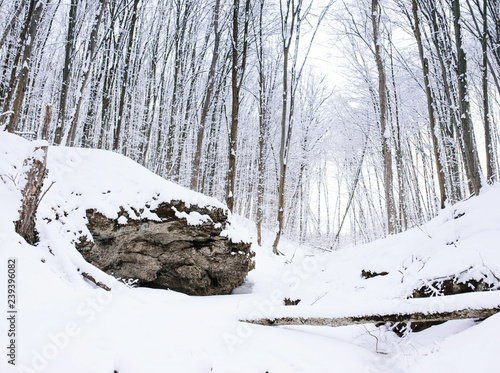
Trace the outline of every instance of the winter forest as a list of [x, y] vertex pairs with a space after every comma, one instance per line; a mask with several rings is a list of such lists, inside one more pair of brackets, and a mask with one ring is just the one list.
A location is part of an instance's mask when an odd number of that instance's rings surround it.
[[0, 310], [0, 371], [8, 373], [208, 373], [403, 373], [495, 373], [500, 363], [500, 161], [500, 0], [0, 0]]
[[105, 149], [126, 155], [162, 177], [226, 202], [230, 210], [256, 222], [259, 230], [266, 228], [276, 232], [275, 253], [281, 234], [301, 242], [312, 241], [327, 251], [344, 242], [362, 243], [418, 225], [436, 214], [440, 208], [479, 193], [481, 186], [496, 180], [499, 169], [497, 160], [500, 83], [500, 2], [493, 0], [374, 0], [370, 1], [130, 0], [3, 0], [0, 5], [0, 122], [3, 129], [30, 139], [47, 139], [50, 144]]

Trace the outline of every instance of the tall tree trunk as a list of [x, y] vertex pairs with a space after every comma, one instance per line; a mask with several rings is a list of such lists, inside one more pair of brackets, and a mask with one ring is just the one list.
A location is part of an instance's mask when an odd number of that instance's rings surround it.
[[475, 195], [479, 194], [482, 185], [480, 165], [474, 138], [472, 119], [471, 117], [467, 78], [467, 64], [466, 55], [462, 45], [461, 13], [459, 0], [451, 0], [457, 55], [457, 73], [459, 96], [460, 119], [461, 125], [461, 132], [459, 135], [462, 139], [462, 146], [464, 147], [465, 167], [469, 182]]
[[97, 42], [97, 38], [104, 11], [107, 4], [107, 0], [100, 0], [100, 9], [95, 18], [91, 33], [90, 38], [88, 45], [86, 59], [84, 63], [84, 72], [80, 90], [79, 98], [76, 107], [75, 113], [72, 120], [68, 136], [66, 143], [66, 146], [71, 146], [74, 144], [79, 115], [84, 96], [83, 94], [91, 72], [93, 63], [95, 50]]
[[[158, 88], [156, 85], [156, 74], [158, 61], [159, 41], [162, 29], [160, 26], [155, 36], [154, 46], [152, 49], [151, 65], [147, 74], [147, 92], [145, 96], [143, 119], [140, 131], [141, 138], [138, 151], [139, 153], [139, 162], [146, 168], [148, 163], [150, 144], [152, 139], [153, 127], [157, 103], [159, 101], [158, 94]], [[153, 106], [150, 111], [151, 100]]]
[[[119, 27], [121, 31], [117, 40], [110, 32], [107, 36], [105, 47], [105, 51], [103, 59], [103, 67], [104, 75], [101, 110], [101, 125], [98, 143], [98, 148], [100, 149], [104, 148], [109, 149], [109, 143], [108, 138], [110, 130], [111, 112], [111, 100], [113, 96], [112, 88], [118, 72], [117, 69], [118, 61], [117, 57], [119, 48], [122, 44], [124, 38], [126, 34], [124, 31], [124, 26], [118, 19], [118, 25], [119, 26], [115, 26], [115, 21], [120, 15], [118, 4], [113, 1], [109, 3], [110, 7], [110, 14], [111, 22], [109, 27], [111, 31], [116, 27]], [[124, 19], [122, 23], [126, 23]]]
[[378, 81], [379, 85], [378, 90], [380, 113], [380, 124], [381, 134], [384, 177], [384, 194], [386, 202], [387, 220], [387, 230], [389, 234], [396, 233], [396, 215], [393, 191], [392, 156], [389, 141], [389, 130], [386, 125], [387, 111], [387, 100], [386, 77], [384, 65], [381, 53], [381, 49], [379, 27], [380, 23], [379, 4], [379, 0], [372, 0], [371, 13], [371, 17], [373, 33], [373, 41], [375, 53], [375, 58], [378, 74]]
[[21, 3], [16, 5], [17, 8], [15, 13], [12, 17], [6, 28], [5, 28], [3, 32], [2, 37], [0, 40], [0, 49], [1, 49], [8, 35], [12, 29], [16, 22], [19, 16], [26, 5], [26, 0], [21, 0]]
[[69, 11], [68, 29], [65, 50], [65, 60], [63, 70], [60, 101], [57, 123], [54, 140], [55, 144], [61, 144], [64, 135], [65, 127], [67, 99], [70, 82], [70, 73], [73, 56], [73, 50], [75, 42], [74, 40], [74, 36], [76, 21], [76, 17], [78, 6], [78, 0], [71, 0]]
[[[289, 69], [288, 65], [291, 45], [295, 31], [297, 32], [296, 39], [296, 43], [298, 43], [300, 24], [296, 26], [300, 21], [300, 14], [302, 5], [302, 1], [298, 1], [296, 5], [294, 1], [286, 0], [286, 11], [281, 10], [281, 38], [283, 57], [282, 96], [281, 133], [279, 159], [278, 192], [278, 204], [276, 236], [273, 245], [273, 253], [279, 255], [278, 245], [283, 232], [284, 222], [285, 198], [285, 185], [287, 166], [287, 160], [292, 127], [293, 105], [294, 87], [292, 86], [289, 98], [288, 75]], [[292, 84], [295, 77], [296, 79], [295, 71], [292, 72]], [[282, 5], [280, 0], [280, 10]], [[292, 67], [295, 68], [295, 62]]]
[[483, 110], [485, 133], [486, 166], [486, 174], [487, 181], [491, 182], [495, 180], [496, 176], [494, 170], [496, 169], [495, 164], [495, 154], [493, 146], [490, 114], [489, 109], [488, 78], [488, 46], [487, 42], [488, 36], [488, 0], [483, 0], [483, 28], [481, 37], [482, 55], [482, 80], [483, 102]]
[[207, 81], [207, 86], [203, 100], [200, 122], [196, 136], [196, 147], [195, 151], [190, 185], [192, 190], [199, 190], [200, 186], [199, 180], [200, 167], [204, 133], [205, 133], [206, 121], [210, 106], [215, 83], [215, 74], [219, 51], [220, 37], [220, 32], [218, 28], [219, 22], [220, 0], [216, 0], [214, 7], [214, 19], [213, 23], [214, 33], [214, 42], [213, 53]]
[[259, 91], [259, 136], [258, 140], [259, 146], [259, 150], [257, 162], [257, 202], [256, 211], [257, 241], [258, 245], [262, 245], [262, 224], [264, 216], [263, 210], [264, 190], [264, 145], [265, 127], [267, 111], [264, 104], [265, 100], [264, 97], [265, 91], [263, 57], [263, 12], [265, 0], [260, 0], [259, 24], [258, 45], [258, 57]]
[[[4, 109], [4, 105], [9, 88], [9, 83], [8, 78], [9, 74], [15, 67], [11, 67], [12, 61], [12, 56], [17, 56], [16, 49], [17, 49], [11, 39], [8, 44], [4, 53], [3, 59], [2, 70], [0, 78], [0, 107]], [[0, 124], [4, 121], [0, 118]]]
[[[184, 109], [184, 117], [180, 124], [179, 136], [177, 140], [178, 146], [178, 153], [173, 163], [174, 177], [177, 182], [187, 183], [190, 176], [187, 172], [184, 177], [181, 177], [181, 166], [183, 157], [186, 150], [186, 141], [190, 127], [191, 118], [193, 115], [192, 110], [193, 102], [197, 102], [195, 88], [202, 65], [199, 61], [203, 61], [209, 40], [209, 34], [207, 33], [204, 43], [199, 54], [197, 56], [197, 41], [191, 42], [191, 59], [189, 69], [190, 74], [189, 82], [189, 86], [185, 100]], [[194, 34], [193, 26], [196, 24], [192, 23], [188, 34]]]
[[166, 175], [169, 177], [173, 176], [174, 159], [176, 156], [174, 150], [176, 141], [175, 141], [179, 118], [179, 114], [181, 111], [181, 99], [183, 95], [185, 78], [184, 73], [186, 57], [186, 46], [184, 40], [187, 29], [190, 11], [193, 4], [191, 1], [186, 1], [182, 12], [182, 2], [176, 2], [177, 12], [175, 30], [175, 53], [174, 70], [172, 96], [170, 106], [170, 118], [167, 131], [166, 148]]
[[454, 108], [458, 105], [456, 99], [456, 92], [453, 86], [451, 76], [453, 55], [452, 51], [451, 40], [447, 37], [443, 37], [446, 28], [441, 20], [436, 7], [435, 1], [431, 0], [430, 11], [425, 13], [432, 27], [431, 36], [439, 63], [443, 88], [445, 96], [446, 102], [442, 104], [443, 119], [448, 117], [449, 123], [444, 123], [444, 119], [441, 127], [444, 134], [443, 139], [445, 152], [447, 160], [448, 172], [450, 177], [448, 198], [454, 203], [462, 199], [461, 183], [460, 178], [460, 151], [463, 155], [463, 146], [456, 146], [455, 135], [458, 137], [458, 116]]
[[239, 0], [233, 0], [233, 10], [232, 49], [232, 59], [231, 80], [232, 101], [231, 122], [229, 138], [229, 154], [226, 201], [229, 210], [233, 212], [234, 206], [234, 199], [236, 175], [237, 136], [238, 130], [240, 99], [240, 90], [242, 85], [246, 64], [247, 38], [249, 22], [250, 0], [247, 0], [245, 6], [244, 21], [243, 44], [241, 54], [241, 64], [240, 66], [239, 49]]
[[[279, 159], [278, 192], [278, 201], [277, 226], [275, 239], [273, 245], [273, 254], [280, 254], [278, 250], [278, 246], [283, 230], [284, 224], [285, 198], [285, 186], [288, 158], [292, 136], [293, 123], [296, 91], [306, 61], [317, 31], [321, 22], [330, 6], [331, 2], [324, 7], [319, 17], [300, 67], [297, 66], [299, 47], [301, 24], [311, 7], [308, 7], [304, 14], [301, 14], [303, 1], [300, 0], [296, 2], [292, 0], [286, 0], [286, 9], [283, 9], [283, 5], [280, 0], [281, 26], [281, 39], [283, 55], [283, 82], [280, 152]], [[290, 89], [288, 86], [288, 60], [290, 56], [290, 48], [294, 37], [294, 50], [292, 54], [292, 62], [290, 82]]]
[[399, 116], [399, 101], [396, 86], [396, 82], [394, 70], [393, 47], [392, 39], [390, 42], [390, 49], [391, 77], [393, 90], [395, 111], [394, 115], [395, 117], [395, 129], [393, 132], [396, 154], [396, 162], [398, 185], [399, 202], [398, 205], [398, 230], [407, 230], [407, 215], [406, 196], [407, 192], [404, 180], [405, 177], [403, 163], [403, 155], [401, 141], [400, 114]]
[[22, 106], [27, 88], [29, 71], [31, 66], [31, 58], [33, 47], [38, 29], [38, 25], [43, 9], [43, 4], [40, 0], [40, 2], [35, 10], [31, 19], [28, 35], [29, 42], [25, 47], [22, 60], [22, 67], [12, 108], [12, 115], [6, 130], [13, 133], [16, 129], [23, 110], [21, 107]]
[[421, 36], [417, 0], [412, 0], [412, 8], [414, 20], [414, 30], [423, 72], [424, 83], [427, 100], [427, 104], [429, 119], [429, 123], [436, 167], [440, 198], [441, 209], [445, 208], [445, 202], [447, 198], [445, 186], [445, 177], [444, 168], [441, 162], [438, 139], [436, 133], [437, 131], [435, 118], [434, 99], [432, 93], [430, 84], [428, 60], [425, 58]]
[[285, 159], [285, 150], [287, 123], [286, 124], [287, 114], [288, 88], [288, 62], [289, 50], [286, 46], [283, 50], [283, 72], [282, 105], [281, 128], [281, 135], [279, 159], [280, 161], [279, 168], [278, 191], [278, 208], [277, 221], [278, 225], [277, 230], [277, 234], [273, 246], [273, 254], [280, 254], [277, 248], [283, 229], [284, 205], [285, 183], [286, 164]]
[[140, 0], [134, 0], [133, 4], [131, 24], [129, 30], [128, 42], [125, 59], [124, 66], [124, 72], [121, 87], [120, 99], [119, 103], [118, 116], [116, 125], [114, 129], [113, 144], [113, 150], [116, 151], [120, 148], [120, 142], [124, 110], [125, 105], [128, 80], [129, 71], [130, 67], [130, 62], [134, 40], [134, 35], [137, 18], [137, 12], [138, 4]]
[[[3, 126], [7, 122], [11, 122], [9, 116], [5, 115], [9, 110], [16, 90], [18, 77], [17, 74], [17, 69], [19, 65], [19, 61], [25, 50], [28, 46], [26, 42], [31, 23], [37, 2], [37, 0], [30, 0], [25, 21], [19, 37], [19, 44], [13, 62], [9, 81], [7, 87], [7, 95], [3, 102], [3, 113], [5, 114], [0, 117], [0, 122]], [[7, 127], [8, 132], [12, 132], [16, 129]], [[8, 57], [5, 61], [6, 69], [9, 62]], [[25, 63], [20, 63], [23, 68]], [[12, 46], [13, 51], [16, 46]], [[41, 2], [37, 5], [40, 6]]]
[[80, 146], [88, 148], [92, 146], [96, 137], [95, 133], [97, 128], [97, 113], [99, 101], [97, 100], [99, 91], [98, 88], [102, 79], [103, 72], [101, 68], [100, 70], [94, 72], [95, 76], [91, 79], [91, 83], [89, 100], [89, 104], [87, 110], [85, 119], [83, 125], [82, 132], [82, 136], [80, 142]]
[[[494, 29], [489, 31], [488, 35], [489, 37], [491, 50], [495, 60], [496, 60], [498, 66], [500, 66], [500, 2], [497, 0], [488, 0], [488, 8], [493, 21]], [[500, 87], [499, 89], [498, 89], [500, 94]]]
[[238, 70], [238, 43], [239, 37], [238, 33], [239, 19], [239, 0], [234, 0], [233, 5], [233, 15], [232, 54], [231, 85], [232, 98], [231, 121], [231, 125], [229, 137], [229, 153], [228, 176], [228, 183], [226, 197], [226, 202], [230, 211], [233, 211], [234, 205], [235, 175], [236, 176], [236, 155], [238, 120], [239, 110]]

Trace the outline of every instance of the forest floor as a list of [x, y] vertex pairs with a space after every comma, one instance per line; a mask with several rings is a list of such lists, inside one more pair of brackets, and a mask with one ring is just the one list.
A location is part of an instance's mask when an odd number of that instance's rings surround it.
[[[54, 182], [40, 204], [37, 226], [41, 242], [34, 246], [29, 245], [13, 230], [21, 198], [21, 173], [23, 160], [31, 148], [28, 142], [10, 134], [0, 133], [0, 300], [1, 306], [0, 339], [2, 346], [10, 346], [10, 331], [15, 330], [15, 366], [9, 364], [9, 347], [0, 355], [0, 372], [108, 373], [197, 372], [284, 372], [497, 372], [500, 361], [500, 313], [485, 320], [454, 320], [417, 332], [406, 332], [401, 338], [387, 325], [364, 324], [339, 327], [311, 326], [260, 326], [239, 321], [250, 318], [269, 317], [289, 312], [305, 316], [331, 313], [354, 316], [363, 312], [379, 313], [411, 310], [416, 300], [410, 299], [416, 289], [427, 288], [433, 297], [421, 302], [428, 312], [464, 307], [486, 307], [497, 292], [474, 292], [454, 303], [441, 296], [434, 280], [451, 280], [456, 284], [480, 283], [496, 289], [500, 282], [500, 185], [489, 186], [479, 196], [446, 208], [433, 220], [402, 233], [364, 245], [331, 252], [323, 252], [313, 247], [282, 240], [280, 250], [286, 255], [276, 256], [271, 253], [272, 234], [268, 232], [261, 247], [254, 243], [256, 267], [230, 296], [193, 297], [171, 291], [129, 287], [87, 264], [74, 247], [74, 240], [86, 231], [84, 210], [92, 206], [111, 216], [121, 207], [127, 209], [151, 202], [151, 196], [180, 199], [190, 203], [220, 206], [219, 202], [169, 183], [124, 157], [104, 151], [49, 147], [49, 174], [44, 190]], [[9, 322], [7, 284], [9, 258], [16, 260], [16, 325]], [[255, 226], [247, 220], [233, 215], [232, 228], [226, 232], [233, 240], [255, 240]], [[111, 287], [110, 293], [82, 278], [80, 271], [91, 272], [95, 278]], [[284, 298], [301, 301], [295, 306], [283, 306]], [[366, 279], [362, 272], [383, 274]]]

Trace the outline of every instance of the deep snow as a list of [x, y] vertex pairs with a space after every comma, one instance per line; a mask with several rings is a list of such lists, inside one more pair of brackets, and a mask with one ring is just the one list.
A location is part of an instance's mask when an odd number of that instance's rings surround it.
[[[494, 305], [500, 297], [495, 292], [468, 294], [453, 303], [439, 297], [428, 300], [406, 299], [414, 289], [434, 278], [457, 275], [464, 280], [475, 278], [497, 284], [500, 277], [500, 184], [490, 187], [479, 196], [446, 208], [433, 221], [403, 233], [362, 246], [326, 253], [284, 240], [280, 248], [285, 257], [271, 255], [271, 233], [261, 248], [253, 244], [257, 265], [243, 285], [228, 296], [193, 297], [171, 291], [129, 287], [87, 264], [73, 246], [73, 241], [86, 232], [84, 210], [93, 207], [113, 218], [121, 207], [130, 213], [147, 204], [140, 216], [155, 218], [150, 210], [163, 200], [180, 199], [192, 204], [224, 207], [220, 202], [182, 188], [155, 175], [125, 157], [105, 151], [49, 147], [49, 174], [44, 190], [55, 181], [41, 202], [37, 222], [41, 242], [36, 246], [27, 245], [13, 230], [20, 202], [22, 161], [33, 145], [18, 137], [1, 131], [0, 137], [0, 257], [0, 309], [7, 310], [7, 259], [18, 258], [17, 367], [7, 364], [7, 348], [0, 355], [1, 372], [107, 373], [168, 372], [445, 372], [497, 372], [500, 361], [497, 351], [500, 340], [500, 314], [478, 323], [472, 320], [451, 321], [401, 339], [386, 327], [359, 325], [335, 328], [302, 326], [268, 327], [241, 323], [238, 319], [293, 313], [299, 315], [352, 314], [421, 308], [428, 311]], [[255, 236], [255, 227], [242, 217], [231, 216], [232, 223], [225, 233], [235, 240], [248, 240]], [[112, 288], [111, 293], [95, 287], [79, 274], [78, 269], [87, 271]], [[0, 324], [0, 341], [7, 346], [7, 311], [1, 311], [3, 320]], [[363, 269], [390, 274], [365, 280], [360, 276]], [[302, 300], [296, 307], [281, 307], [284, 297]], [[205, 217], [192, 215], [187, 217], [194, 225]]]

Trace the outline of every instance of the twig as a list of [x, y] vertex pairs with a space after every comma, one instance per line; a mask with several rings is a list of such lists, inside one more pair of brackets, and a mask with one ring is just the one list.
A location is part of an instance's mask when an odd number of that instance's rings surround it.
[[385, 354], [387, 353], [383, 352], [379, 351], [378, 346], [379, 342], [379, 338], [370, 332], [367, 327], [363, 324], [362, 325], [362, 326], [365, 330], [367, 334], [375, 338], [376, 342], [376, 352], [378, 353]]
[[326, 292], [321, 296], [316, 299], [312, 304], [311, 302], [311, 306], [315, 304], [318, 300], [322, 299], [326, 294], [328, 294], [329, 291]]
[[[286, 264], [290, 264], [292, 263], [296, 253], [298, 246], [297, 244], [295, 247], [295, 248], [294, 252], [291, 258], [290, 259], [285, 261]], [[279, 254], [284, 255], [284, 254], [279, 251], [278, 252]]]
[[489, 271], [495, 279], [499, 282], [500, 282], [500, 278], [496, 276], [496, 274], [486, 265], [482, 256], [481, 253], [478, 252], [478, 254], [480, 257], [482, 261], [483, 267], [484, 267], [489, 270]]
[[6, 184], [7, 183], [5, 179], [2, 177], [4, 176], [12, 182], [14, 186], [18, 186], [17, 185], [16, 179], [18, 178], [18, 174], [14, 175], [16, 176], [9, 174], [3, 174], [5, 175], [0, 175], [0, 179]]
[[53, 182], [51, 184], [41, 196], [39, 200], [38, 199], [37, 207], [37, 209], [41, 201], [45, 195], [55, 183], [55, 181], [51, 181]]
[[97, 286], [107, 291], [110, 291], [111, 289], [111, 288], [101, 282], [96, 281], [95, 278], [86, 272], [81, 272], [82, 276], [93, 283]]

